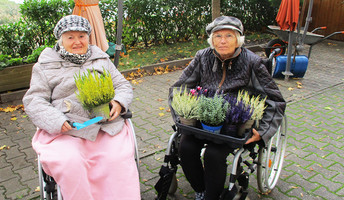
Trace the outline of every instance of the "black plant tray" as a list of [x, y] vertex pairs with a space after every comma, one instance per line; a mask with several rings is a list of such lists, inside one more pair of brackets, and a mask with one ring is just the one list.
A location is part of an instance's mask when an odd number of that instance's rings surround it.
[[178, 127], [178, 131], [183, 134], [192, 135], [199, 139], [206, 140], [219, 144], [226, 144], [232, 147], [233, 148], [242, 148], [245, 143], [251, 136], [251, 131], [247, 131], [244, 133], [244, 137], [240, 138], [227, 135], [214, 133], [200, 128], [200, 126], [196, 127], [189, 126], [176, 122], [176, 126]]

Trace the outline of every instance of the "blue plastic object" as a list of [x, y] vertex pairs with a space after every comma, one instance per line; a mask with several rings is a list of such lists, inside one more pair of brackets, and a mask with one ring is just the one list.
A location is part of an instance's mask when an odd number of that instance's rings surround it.
[[[295, 58], [295, 62], [293, 62], [294, 60], [294, 56], [291, 57], [291, 63], [290, 72], [294, 75], [289, 77], [291, 77], [302, 78], [304, 75], [307, 69], [308, 63], [308, 57], [304, 55], [297, 55]], [[284, 78], [284, 75], [281, 73], [284, 72], [286, 69], [287, 57], [286, 55], [276, 56], [276, 65], [273, 74], [273, 78]]]
[[219, 134], [223, 125], [217, 126], [213, 127], [215, 126], [210, 126], [206, 125], [203, 123], [201, 123], [202, 126], [204, 130], [206, 130], [214, 133]]
[[102, 120], [104, 118], [102, 117], [98, 116], [100, 117], [96, 117], [91, 119], [87, 121], [82, 124], [80, 123], [74, 122], [73, 125], [77, 130], [79, 130], [88, 126], [96, 123]]

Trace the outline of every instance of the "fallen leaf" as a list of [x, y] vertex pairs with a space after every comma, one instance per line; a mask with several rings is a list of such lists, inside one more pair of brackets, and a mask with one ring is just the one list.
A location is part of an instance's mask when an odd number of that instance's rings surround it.
[[37, 192], [40, 192], [40, 186], [37, 186], [35, 190], [33, 191]]
[[165, 115], [164, 113], [159, 113], [160, 118], [161, 117]]
[[301, 197], [303, 197], [303, 193], [300, 193]]
[[17, 119], [16, 117], [13, 117], [9, 120], [14, 121], [18, 120]]
[[165, 110], [165, 108], [163, 107], [159, 107], [159, 110]]
[[10, 146], [4, 145], [0, 147], [0, 150], [6, 149], [10, 149]]
[[294, 90], [294, 88], [290, 87], [287, 89], [290, 91]]
[[163, 100], [164, 99], [158, 98], [157, 101], [162, 102]]
[[330, 107], [324, 107], [325, 110], [334, 110]]
[[293, 189], [297, 189], [299, 187], [295, 186], [292, 186]]

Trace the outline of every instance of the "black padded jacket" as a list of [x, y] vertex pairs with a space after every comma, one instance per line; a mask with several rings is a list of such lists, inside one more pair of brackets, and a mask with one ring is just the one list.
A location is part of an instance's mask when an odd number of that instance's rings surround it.
[[183, 87], [194, 88], [197, 86], [201, 86], [210, 90], [221, 90], [227, 93], [236, 94], [238, 91], [243, 89], [249, 91], [250, 94], [256, 95], [260, 94], [263, 99], [266, 95], [267, 97], [266, 103], [267, 107], [262, 119], [259, 124], [259, 128], [256, 129], [262, 138], [265, 145], [276, 132], [283, 118], [286, 105], [286, 103], [278, 87], [273, 79], [268, 72], [262, 58], [245, 48], [241, 47], [241, 52], [237, 57], [222, 61], [211, 48], [202, 49], [197, 52], [194, 58], [184, 70], [178, 81], [171, 86], [169, 102], [170, 104], [172, 97], [172, 87]]

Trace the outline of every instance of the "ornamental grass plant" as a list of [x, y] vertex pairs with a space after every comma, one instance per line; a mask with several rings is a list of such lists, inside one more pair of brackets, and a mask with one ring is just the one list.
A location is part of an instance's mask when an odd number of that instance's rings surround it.
[[173, 88], [173, 101], [172, 99], [171, 105], [173, 109], [176, 113], [177, 115], [186, 119], [198, 119], [199, 117], [199, 103], [198, 105], [199, 100], [196, 96], [192, 95], [188, 90], [186, 86], [183, 90], [180, 88]]
[[252, 114], [250, 118], [250, 119], [255, 121], [256, 127], [260, 126], [259, 125], [259, 122], [263, 117], [264, 112], [267, 106], [265, 105], [266, 97], [262, 99], [260, 96], [261, 95], [255, 96], [250, 96], [247, 91], [244, 91], [242, 90], [238, 92], [238, 97], [237, 95], [238, 100], [237, 100], [238, 102], [241, 101], [245, 104], [246, 107], [251, 107], [252, 109]]
[[[86, 73], [80, 74], [75, 75], [74, 78], [78, 91], [76, 94], [77, 97], [80, 101], [85, 109], [89, 110], [91, 112], [97, 107], [101, 105], [105, 105], [103, 112], [108, 112], [109, 108], [109, 102], [115, 97], [115, 92], [111, 76], [109, 72], [103, 68], [103, 72], [102, 74], [94, 70], [94, 74], [88, 69]], [[109, 115], [105, 115], [107, 119]]]

